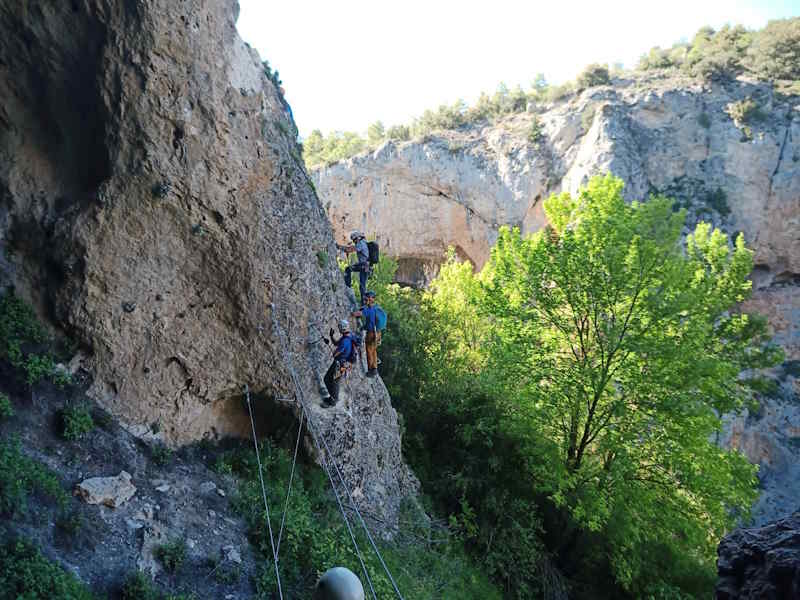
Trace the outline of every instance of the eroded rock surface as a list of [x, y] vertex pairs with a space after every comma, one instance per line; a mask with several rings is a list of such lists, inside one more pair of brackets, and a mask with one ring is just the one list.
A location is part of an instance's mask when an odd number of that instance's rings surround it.
[[[307, 347], [316, 334], [309, 324], [333, 324], [350, 309], [337, 268], [331, 228], [303, 167], [288, 111], [255, 52], [243, 43], [234, 29], [238, 8], [233, 1], [78, 0], [72, 2], [0, 3], [0, 265], [0, 281], [35, 303], [45, 317], [88, 351], [83, 365], [94, 377], [89, 393], [139, 436], [163, 438], [171, 446], [204, 437], [250, 434], [250, 422], [242, 406], [242, 385], [250, 384], [264, 432], [264, 403], [297, 397], [290, 366], [309, 406], [317, 401], [318, 370], [324, 367]], [[355, 411], [370, 417], [342, 422], [332, 434], [350, 487], [388, 510], [415, 489], [415, 480], [401, 459], [397, 420], [383, 385], [376, 381], [352, 399]], [[297, 403], [284, 402], [280, 405], [299, 412]]]
[[720, 578], [716, 588], [716, 599], [722, 600], [767, 599], [792, 599], [800, 597], [800, 511], [791, 516], [760, 528], [740, 529], [726, 536], [718, 546], [718, 573]]

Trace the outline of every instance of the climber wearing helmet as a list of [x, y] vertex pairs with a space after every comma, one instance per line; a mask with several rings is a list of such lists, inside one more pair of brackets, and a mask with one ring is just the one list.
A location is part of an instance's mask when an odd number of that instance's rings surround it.
[[348, 254], [355, 252], [357, 256], [357, 262], [346, 267], [344, 272], [345, 282], [348, 287], [352, 287], [352, 272], [357, 271], [359, 274], [359, 282], [362, 305], [365, 304], [366, 283], [370, 273], [369, 248], [365, 238], [364, 234], [359, 231], [353, 231], [350, 235], [351, 245], [336, 245], [339, 249], [344, 251]]
[[346, 376], [357, 356], [357, 348], [358, 340], [350, 331], [348, 320], [341, 319], [338, 324], [338, 329], [341, 336], [338, 340], [335, 339], [333, 329], [330, 330], [331, 341], [336, 345], [333, 355], [333, 360], [324, 377], [324, 382], [329, 395], [323, 401], [323, 406], [329, 407], [335, 405], [338, 401], [340, 378]]
[[377, 355], [377, 348], [380, 343], [381, 337], [381, 321], [385, 321], [385, 312], [381, 318], [382, 309], [375, 304], [376, 295], [374, 291], [367, 291], [365, 295], [366, 299], [365, 305], [359, 310], [352, 313], [352, 317], [359, 317], [363, 318], [363, 324], [362, 328], [366, 331], [365, 342], [368, 371], [366, 373], [368, 377], [374, 377], [377, 373], [378, 358]]

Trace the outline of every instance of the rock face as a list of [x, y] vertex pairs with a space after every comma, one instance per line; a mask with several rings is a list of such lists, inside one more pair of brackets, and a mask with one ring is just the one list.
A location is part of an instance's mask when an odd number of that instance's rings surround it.
[[739, 529], [723, 539], [718, 548], [718, 573], [720, 578], [716, 590], [716, 599], [722, 600], [767, 599], [787, 599], [800, 598], [800, 511], [791, 516], [761, 528]]
[[[344, 239], [350, 230], [359, 229], [381, 241], [382, 251], [399, 259], [398, 281], [422, 286], [436, 273], [448, 246], [480, 268], [484, 264], [501, 225], [517, 226], [526, 234], [545, 226], [542, 199], [566, 189], [573, 193], [592, 175], [609, 171], [625, 179], [628, 199], [644, 199], [653, 193], [663, 193], [688, 210], [688, 222], [709, 221], [731, 233], [741, 231], [755, 252], [754, 293], [744, 309], [765, 314], [790, 363], [800, 357], [800, 97], [775, 94], [769, 85], [742, 81], [708, 85], [678, 80], [618, 80], [613, 87], [595, 87], [558, 104], [541, 107], [535, 112], [507, 117], [492, 125], [471, 126], [403, 143], [387, 142], [375, 151], [313, 171], [313, 177], [338, 239]], [[725, 441], [761, 465], [760, 479], [765, 491], [754, 512], [756, 523], [771, 520], [798, 508], [790, 502], [798, 493], [800, 445], [790, 431], [800, 430], [799, 398], [796, 380], [790, 377], [779, 398], [763, 398], [760, 414], [734, 419], [725, 432]], [[761, 114], [749, 124], [733, 121], [733, 106], [749, 96], [759, 105]], [[538, 119], [543, 135], [539, 143], [528, 140], [534, 119]]]
[[[0, 277], [0, 285], [10, 285], [36, 305], [44, 317], [88, 351], [84, 366], [94, 377], [89, 393], [139, 436], [163, 438], [171, 446], [208, 436], [249, 435], [250, 423], [241, 401], [244, 383], [252, 388], [261, 427], [270, 427], [264, 416], [275, 399], [294, 400], [297, 395], [290, 370], [294, 370], [303, 399], [319, 422], [338, 419], [337, 430], [329, 431], [349, 486], [388, 510], [415, 489], [415, 479], [401, 460], [398, 421], [382, 384], [356, 375], [342, 405], [329, 414], [318, 407], [318, 381], [326, 357], [307, 343], [350, 309], [334, 259], [335, 251], [330, 226], [302, 165], [293, 124], [275, 85], [266, 77], [257, 54], [242, 42], [234, 29], [238, 8], [234, 1], [75, 0], [67, 3], [0, 3]], [[299, 413], [296, 402], [278, 403]]]

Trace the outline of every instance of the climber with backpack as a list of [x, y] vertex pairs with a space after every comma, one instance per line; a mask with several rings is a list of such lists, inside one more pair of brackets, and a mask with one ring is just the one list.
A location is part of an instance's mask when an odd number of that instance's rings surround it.
[[324, 377], [324, 382], [329, 396], [323, 399], [323, 406], [328, 407], [334, 406], [338, 402], [339, 388], [342, 379], [348, 375], [353, 365], [356, 361], [361, 340], [357, 335], [351, 333], [348, 321], [343, 319], [338, 324], [340, 336], [339, 340], [335, 339], [332, 327], [330, 333], [331, 342], [335, 343], [335, 349], [333, 353], [333, 360]]
[[374, 377], [377, 373], [378, 358], [377, 355], [377, 349], [380, 344], [382, 331], [386, 326], [387, 317], [382, 308], [375, 303], [376, 295], [374, 291], [367, 291], [365, 295], [366, 297], [366, 304], [358, 311], [352, 313], [352, 317], [359, 317], [363, 319], [363, 324], [362, 328], [366, 331], [365, 341], [368, 371], [366, 373], [368, 377]]
[[367, 280], [371, 272], [371, 267], [379, 262], [379, 250], [377, 242], [372, 241], [367, 242], [363, 233], [359, 231], [353, 231], [350, 235], [352, 245], [341, 245], [337, 244], [337, 248], [348, 254], [352, 253], [356, 253], [357, 257], [357, 262], [346, 267], [344, 273], [345, 282], [348, 287], [352, 287], [352, 272], [359, 272], [359, 286], [362, 306], [367, 302], [365, 296]]

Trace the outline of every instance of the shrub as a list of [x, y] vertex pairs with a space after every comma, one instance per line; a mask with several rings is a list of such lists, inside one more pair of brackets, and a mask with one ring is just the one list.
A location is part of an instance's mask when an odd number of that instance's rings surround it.
[[411, 132], [410, 128], [406, 125], [396, 125], [389, 128], [386, 133], [386, 138], [389, 139], [404, 141], [411, 139]]
[[68, 496], [63, 489], [57, 476], [42, 464], [22, 454], [18, 440], [0, 441], [0, 514], [11, 515], [17, 515], [26, 513], [28, 496], [32, 493], [39, 493], [52, 499], [62, 506], [68, 502]]
[[324, 250], [319, 250], [316, 254], [318, 265], [322, 268], [326, 267], [328, 264], [329, 257], [327, 252]]
[[162, 444], [156, 444], [151, 447], [151, 458], [154, 464], [160, 467], [165, 466], [170, 463], [173, 457], [173, 451], [168, 447]]
[[63, 438], [70, 441], [75, 441], [80, 439], [87, 433], [91, 432], [95, 426], [91, 414], [85, 405], [80, 404], [66, 407], [60, 412], [61, 424], [61, 433]]
[[78, 580], [73, 575], [43, 556], [37, 548], [29, 542], [18, 540], [6, 542], [0, 549], [0, 600], [48, 600], [52, 598], [60, 598], [72, 600], [91, 600], [93, 596], [87, 587]]
[[160, 594], [155, 590], [149, 577], [141, 571], [129, 575], [121, 590], [121, 596], [122, 600], [160, 600]]
[[756, 34], [752, 44], [748, 50], [749, 66], [756, 75], [763, 79], [772, 80], [780, 79], [787, 80], [795, 80], [800, 79], [800, 17], [770, 21], [767, 26]]
[[749, 125], [765, 119], [766, 115], [761, 109], [758, 103], [749, 97], [748, 98], [732, 103], [728, 105], [728, 114], [738, 126], [745, 124]]
[[9, 398], [6, 394], [0, 392], [0, 420], [12, 417], [14, 415], [14, 411]]
[[777, 381], [771, 378], [761, 376], [759, 377], [751, 378], [746, 381], [747, 386], [761, 395], [772, 398], [777, 398], [780, 394], [780, 386]]
[[536, 145], [543, 141], [543, 129], [540, 121], [538, 116], [534, 115], [529, 129], [528, 136], [528, 141], [532, 144]]
[[173, 573], [179, 570], [185, 560], [186, 552], [186, 545], [184, 541], [179, 539], [175, 539], [156, 547], [154, 554], [168, 572]]
[[698, 123], [702, 128], [708, 129], [711, 124], [711, 120], [709, 116], [705, 111], [698, 116]]
[[707, 205], [717, 211], [720, 216], [724, 217], [730, 214], [730, 208], [727, 202], [727, 196], [724, 190], [723, 191], [719, 186], [715, 191], [706, 193], [705, 200]]
[[610, 81], [609, 71], [607, 65], [596, 64], [592, 64], [587, 66], [577, 79], [577, 85], [581, 88], [586, 88], [608, 84]]

